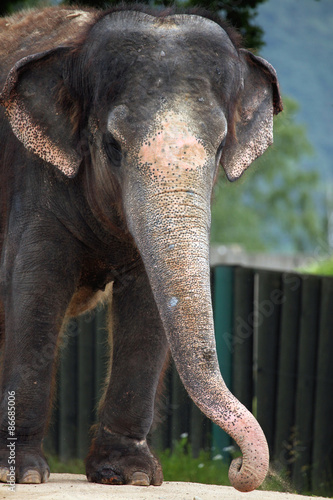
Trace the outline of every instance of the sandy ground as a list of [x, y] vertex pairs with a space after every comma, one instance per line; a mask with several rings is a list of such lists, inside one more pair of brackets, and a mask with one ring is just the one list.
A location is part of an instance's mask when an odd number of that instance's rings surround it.
[[[89, 483], [84, 475], [64, 474], [58, 474], [52, 473], [48, 483], [37, 485], [16, 485], [14, 492], [9, 490], [6, 483], [0, 485], [0, 499], [9, 498], [17, 500], [37, 500], [41, 499], [60, 500], [136, 500], [243, 500], [299, 500], [313, 498], [300, 495], [263, 491], [254, 491], [250, 493], [241, 493], [230, 487], [180, 482], [164, 482], [162, 486], [157, 487], [119, 486], [112, 486]], [[315, 497], [320, 500], [324, 497]]]

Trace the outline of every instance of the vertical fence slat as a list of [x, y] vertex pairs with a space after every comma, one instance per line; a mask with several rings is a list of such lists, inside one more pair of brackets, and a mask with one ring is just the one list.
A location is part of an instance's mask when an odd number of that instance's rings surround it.
[[111, 353], [108, 338], [107, 321], [108, 323], [108, 313], [107, 306], [98, 310], [95, 319], [95, 395], [94, 399], [95, 419], [97, 418], [97, 410], [99, 401], [103, 393], [108, 367], [110, 357]]
[[234, 315], [233, 322], [234, 326], [233, 335], [233, 362], [232, 391], [237, 398], [252, 412], [253, 394], [253, 330], [254, 282], [254, 270], [240, 267], [235, 269], [234, 280]]
[[90, 442], [89, 430], [93, 422], [94, 408], [95, 383], [94, 378], [95, 368], [94, 361], [95, 339], [95, 312], [93, 311], [79, 317], [78, 321], [79, 325], [78, 350], [78, 419], [77, 434], [78, 438], [77, 445], [77, 453], [79, 458], [84, 458], [87, 454]]
[[313, 440], [313, 425], [314, 419], [316, 370], [317, 362], [316, 358], [318, 339], [320, 296], [320, 278], [315, 276], [308, 276], [303, 280], [302, 291], [298, 360], [298, 368], [295, 406], [295, 430], [297, 442], [295, 460], [293, 467], [292, 478], [293, 484], [299, 492], [306, 490], [310, 492], [310, 471]]
[[54, 399], [53, 406], [51, 415], [47, 434], [43, 440], [43, 449], [47, 455], [49, 454], [55, 456], [59, 454], [59, 401], [58, 396], [59, 398], [58, 392], [59, 388], [57, 383], [56, 392]]
[[174, 443], [179, 440], [182, 433], [188, 432], [189, 426], [189, 414], [190, 400], [188, 395], [181, 381], [175, 366], [172, 362], [172, 388], [171, 403], [172, 413], [171, 418], [172, 422], [171, 433], [171, 446], [173, 447]]
[[[59, 370], [60, 374], [59, 389], [59, 456], [60, 460], [65, 461], [76, 456], [77, 450], [77, 361], [77, 354], [78, 334], [69, 336], [65, 339], [66, 347], [62, 350]], [[71, 324], [74, 325], [75, 320], [71, 318]]]
[[[215, 329], [216, 345], [220, 368], [224, 380], [227, 386], [231, 389], [232, 381], [232, 353], [233, 345], [232, 341], [233, 323], [233, 295], [234, 267], [219, 266], [215, 268], [213, 278], [213, 302]], [[213, 443], [213, 447], [222, 454], [223, 448], [228, 447], [231, 443], [231, 438], [214, 423], [212, 429]]]
[[333, 357], [333, 280], [330, 278], [322, 278], [322, 285], [319, 339], [317, 365], [316, 403], [315, 410], [313, 460], [312, 486], [315, 494], [324, 494], [329, 482], [332, 483], [333, 471], [333, 370], [333, 365], [332, 361]]
[[204, 445], [204, 423], [206, 418], [196, 405], [191, 401], [190, 412], [190, 439], [192, 450], [192, 454], [194, 457], [198, 457], [200, 452]]
[[294, 424], [295, 408], [295, 400], [297, 372], [298, 345], [302, 283], [301, 277], [295, 274], [286, 273], [282, 275], [283, 289], [282, 305], [280, 329], [280, 340], [278, 372], [277, 393], [276, 421], [274, 453], [275, 466], [282, 470], [290, 468], [292, 462], [294, 458], [295, 434]]
[[171, 362], [169, 359], [169, 365], [165, 372], [161, 397], [157, 402], [157, 417], [153, 423], [153, 427], [148, 436], [148, 442], [152, 447], [154, 451], [162, 451], [166, 449], [171, 449], [171, 405], [172, 383], [172, 369]]
[[255, 299], [255, 323], [257, 330], [258, 339], [257, 368], [257, 385], [256, 389], [257, 397], [257, 418], [266, 436], [271, 456], [273, 456], [274, 452], [275, 419], [276, 409], [276, 388], [278, 361], [279, 329], [280, 323], [281, 297], [282, 295], [280, 273], [268, 271], [259, 271], [258, 276], [259, 282], [258, 295]]

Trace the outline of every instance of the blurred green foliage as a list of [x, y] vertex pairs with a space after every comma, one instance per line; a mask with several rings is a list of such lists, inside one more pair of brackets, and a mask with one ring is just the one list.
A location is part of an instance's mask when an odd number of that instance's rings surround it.
[[[332, 86], [333, 64], [333, 0], [321, 0], [317, 2], [313, 0], [296, 1], [292, 0], [270, 0], [260, 7], [257, 22], [265, 28], [264, 40], [268, 44], [261, 50], [261, 55], [270, 61], [277, 71], [283, 92], [297, 100], [301, 105], [297, 116], [298, 122], [309, 123], [308, 136], [315, 149], [316, 158], [311, 158], [311, 165], [315, 163], [322, 178], [333, 184], [333, 172], [332, 163], [333, 151]], [[304, 160], [305, 165], [310, 163]]]
[[333, 276], [333, 257], [330, 258], [322, 260], [314, 260], [314, 262], [309, 264], [309, 265], [300, 269], [299, 271], [302, 272], [319, 275], [326, 276]]
[[299, 162], [303, 156], [311, 156], [313, 152], [304, 126], [294, 120], [298, 110], [298, 104], [292, 99], [284, 97], [284, 111], [274, 119], [274, 143], [245, 173], [240, 180], [230, 183], [222, 172], [216, 187], [213, 200], [211, 240], [214, 242], [237, 243], [249, 251], [269, 250], [282, 252], [289, 251], [312, 252], [318, 240], [325, 238], [325, 222], [323, 202], [323, 189], [318, 171], [302, 169]]
[[268, 0], [188, 0], [185, 4], [186, 6], [193, 7], [199, 6], [212, 11], [218, 13], [240, 32], [242, 34], [245, 46], [258, 50], [264, 45], [263, 38], [264, 31], [255, 21], [258, 5], [267, 1]]
[[0, 15], [12, 14], [16, 11], [26, 8], [45, 5], [49, 5], [51, 3], [47, 1], [45, 3], [39, 0], [2, 0], [0, 3]]

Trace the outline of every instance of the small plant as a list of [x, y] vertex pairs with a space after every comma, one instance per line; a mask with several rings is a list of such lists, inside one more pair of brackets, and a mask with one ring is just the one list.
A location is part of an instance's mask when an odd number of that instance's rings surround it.
[[187, 434], [183, 434], [178, 442], [175, 443], [173, 451], [168, 449], [158, 454], [162, 465], [164, 477], [165, 481], [178, 481], [195, 482], [207, 484], [211, 484], [226, 485], [230, 484], [228, 478], [228, 471], [229, 465], [223, 459], [222, 455], [218, 454], [212, 458], [210, 452], [201, 450], [199, 455], [196, 459], [192, 455], [192, 451]]
[[79, 459], [73, 459], [63, 462], [57, 457], [53, 455], [52, 456], [48, 455], [47, 458], [51, 473], [62, 473], [81, 474], [85, 474], [85, 468], [83, 460]]

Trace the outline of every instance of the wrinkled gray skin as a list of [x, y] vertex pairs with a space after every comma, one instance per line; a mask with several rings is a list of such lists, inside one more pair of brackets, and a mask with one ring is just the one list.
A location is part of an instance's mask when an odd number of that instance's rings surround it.
[[[95, 11], [81, 12], [59, 9], [47, 14], [50, 18], [56, 14], [73, 23], [59, 41], [46, 26], [36, 40], [29, 38], [28, 49], [15, 52], [8, 70], [17, 62], [4, 83], [1, 101], [13, 132], [23, 145], [21, 158], [33, 186], [48, 192], [42, 212], [45, 217], [42, 245], [29, 240], [18, 223], [4, 238], [20, 231], [25, 245], [36, 245], [42, 260], [46, 248], [54, 247], [57, 256], [49, 270], [46, 256], [43, 265], [43, 278], [58, 277], [46, 307], [55, 307], [53, 329], [55, 337], [66, 312], [79, 312], [93, 302], [94, 293], [112, 279], [116, 256], [137, 255], [135, 282], [114, 297], [114, 355], [111, 381], [100, 408], [100, 425], [87, 460], [87, 479], [104, 483], [161, 484], [161, 468], [148, 450], [146, 439], [151, 423], [155, 393], [168, 344], [185, 388], [197, 406], [239, 444], [244, 458], [232, 462], [229, 481], [240, 491], [249, 491], [259, 486], [265, 477], [269, 462], [268, 447], [262, 431], [254, 417], [228, 390], [220, 374], [215, 346], [210, 284], [209, 254], [210, 208], [212, 189], [221, 163], [229, 179], [234, 181], [271, 144], [273, 115], [282, 110], [275, 71], [267, 62], [235, 46], [224, 29], [213, 21], [193, 15], [175, 15], [159, 18], [138, 12], [115, 12], [99, 19]], [[46, 421], [52, 365], [40, 369], [41, 389], [27, 379], [19, 384], [10, 374], [19, 361], [8, 346], [8, 367], [3, 383], [6, 388], [15, 380], [18, 399], [30, 394], [24, 406], [32, 424], [22, 420], [21, 428], [33, 427], [34, 409]], [[47, 479], [48, 474], [40, 450], [37, 461], [22, 458], [21, 482], [39, 482]], [[15, 329], [16, 338], [23, 338], [28, 352], [35, 319], [29, 316], [21, 318], [25, 334]], [[30, 449], [34, 458], [42, 436], [40, 428]], [[14, 261], [7, 247], [2, 259], [2, 269]], [[10, 319], [15, 312], [6, 298], [3, 309]], [[82, 221], [87, 219], [94, 238], [83, 228]], [[91, 276], [102, 276], [102, 286], [96, 286]], [[37, 231], [41, 220], [36, 217], [32, 230]], [[81, 34], [90, 23], [94, 26], [87, 34]], [[87, 248], [91, 273], [87, 272]], [[128, 354], [121, 344], [128, 341]], [[134, 400], [125, 400], [132, 390]], [[18, 294], [23, 293], [15, 281]]]

